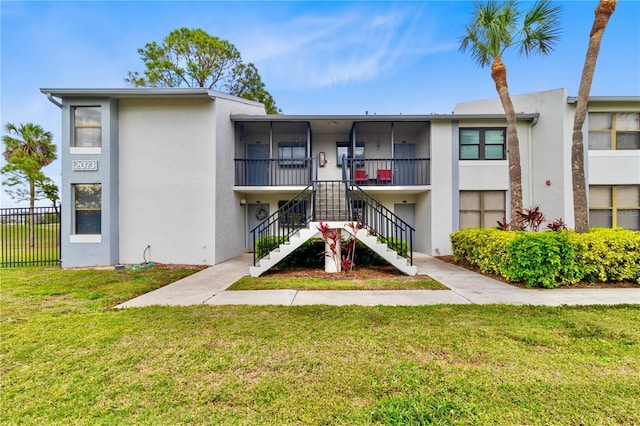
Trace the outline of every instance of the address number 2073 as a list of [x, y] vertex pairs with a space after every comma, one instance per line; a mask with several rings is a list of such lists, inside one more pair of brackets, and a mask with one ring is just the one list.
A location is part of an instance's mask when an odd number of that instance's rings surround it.
[[98, 170], [98, 164], [97, 160], [73, 160], [72, 163], [72, 170], [77, 171], [94, 171]]

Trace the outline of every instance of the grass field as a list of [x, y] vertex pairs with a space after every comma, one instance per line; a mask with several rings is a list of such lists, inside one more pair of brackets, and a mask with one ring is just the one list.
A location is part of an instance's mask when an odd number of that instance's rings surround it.
[[0, 423], [49, 425], [176, 424], [349, 424], [494, 424], [631, 425], [640, 423], [640, 306], [587, 307], [447, 306], [404, 307], [254, 306], [155, 307], [112, 310], [113, 305], [195, 271], [155, 268], [137, 271], [89, 271], [32, 268], [0, 270], [1, 391]]

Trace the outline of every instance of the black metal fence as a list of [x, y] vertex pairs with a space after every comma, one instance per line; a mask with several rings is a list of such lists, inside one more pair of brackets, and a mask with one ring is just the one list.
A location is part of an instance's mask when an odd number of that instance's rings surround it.
[[60, 245], [60, 207], [37, 207], [32, 209], [28, 208], [8, 208], [0, 209], [0, 267], [11, 267], [49, 265], [60, 265], [61, 254]]

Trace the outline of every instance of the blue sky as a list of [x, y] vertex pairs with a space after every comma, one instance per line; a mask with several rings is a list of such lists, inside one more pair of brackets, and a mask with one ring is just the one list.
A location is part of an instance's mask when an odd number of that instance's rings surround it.
[[[171, 30], [182, 27], [197, 28], [234, 43], [245, 61], [255, 63], [267, 88], [285, 114], [407, 114], [450, 113], [457, 102], [497, 97], [488, 69], [477, 68], [468, 55], [458, 52], [458, 40], [473, 11], [473, 3], [469, 1], [374, 2], [214, 1], [184, 2], [161, 1], [113, 2], [36, 1], [19, 2], [2, 0], [0, 4], [1, 92], [0, 119], [1, 124], [34, 122], [53, 133], [56, 144], [60, 142], [60, 111], [40, 93], [39, 88], [121, 88], [128, 71], [144, 71], [137, 50], [152, 41], [160, 42]], [[567, 87], [571, 95], [576, 95], [597, 1], [557, 1], [562, 7], [562, 38], [550, 57], [521, 58], [507, 53], [503, 59], [507, 67], [511, 95]], [[605, 32], [591, 93], [595, 95], [640, 95], [640, 0], [618, 0], [618, 6]], [[59, 182], [60, 168], [58, 161], [45, 169], [47, 175]], [[10, 207], [16, 204], [2, 193], [2, 207]]]

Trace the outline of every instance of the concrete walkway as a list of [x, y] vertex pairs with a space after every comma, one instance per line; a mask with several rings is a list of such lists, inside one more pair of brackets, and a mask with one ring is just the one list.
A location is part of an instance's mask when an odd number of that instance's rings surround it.
[[248, 273], [252, 260], [252, 254], [246, 254], [211, 267], [176, 282], [121, 304], [117, 308], [137, 307], [153, 305], [176, 305], [180, 306], [201, 304], [218, 305], [310, 305], [315, 304], [338, 305], [393, 305], [480, 304], [545, 305], [549, 306], [578, 305], [640, 304], [640, 288], [587, 289], [566, 288], [554, 289], [521, 289], [422, 254], [414, 254], [414, 263], [418, 268], [418, 275], [427, 275], [443, 284], [448, 290], [322, 291], [275, 290], [253, 291], [224, 291], [233, 283]]

